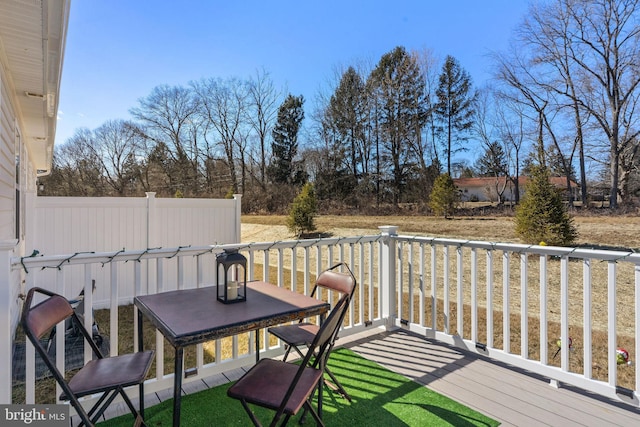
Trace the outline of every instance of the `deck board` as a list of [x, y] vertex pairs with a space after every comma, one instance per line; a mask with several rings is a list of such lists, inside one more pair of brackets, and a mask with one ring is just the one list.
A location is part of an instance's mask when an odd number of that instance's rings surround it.
[[544, 379], [534, 374], [480, 356], [476, 354], [435, 342], [402, 330], [371, 335], [340, 344], [393, 371], [408, 377], [434, 390], [501, 422], [505, 426], [528, 426], [532, 425], [567, 426], [640, 425], [640, 409], [571, 388], [554, 388]]

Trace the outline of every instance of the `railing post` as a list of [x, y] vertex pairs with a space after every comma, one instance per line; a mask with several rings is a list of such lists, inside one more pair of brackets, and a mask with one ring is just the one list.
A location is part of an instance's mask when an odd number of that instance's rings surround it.
[[146, 192], [147, 202], [147, 221], [146, 242], [147, 248], [158, 246], [157, 242], [153, 239], [158, 237], [157, 228], [157, 212], [156, 203], [155, 192]]
[[11, 269], [11, 258], [17, 242], [16, 240], [0, 242], [0, 342], [4, 343], [0, 348], [0, 404], [12, 404], [12, 370], [13, 330], [16, 325], [13, 316], [12, 309], [17, 310], [16, 294], [18, 293], [15, 288], [18, 285], [12, 280], [13, 276]]
[[385, 321], [387, 330], [394, 329], [397, 315], [396, 292], [396, 239], [398, 226], [380, 226], [381, 234], [383, 237], [382, 242], [381, 260], [380, 258], [381, 272], [380, 285], [382, 289], [382, 299], [380, 302], [382, 310], [382, 317]]
[[242, 194], [233, 194], [233, 197], [236, 203], [235, 222], [235, 228], [236, 232], [235, 241], [237, 243], [241, 242], [241, 202]]

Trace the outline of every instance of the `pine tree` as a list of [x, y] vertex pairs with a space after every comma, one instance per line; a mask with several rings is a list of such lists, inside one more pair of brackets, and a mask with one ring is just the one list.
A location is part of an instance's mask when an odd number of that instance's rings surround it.
[[477, 161], [475, 166], [477, 173], [481, 176], [489, 177], [506, 176], [508, 171], [508, 163], [506, 155], [503, 148], [499, 143], [494, 141], [495, 142], [490, 143], [485, 152]]
[[294, 161], [298, 151], [298, 134], [302, 120], [304, 119], [304, 112], [303, 108], [304, 100], [303, 96], [297, 97], [289, 94], [278, 110], [277, 122], [272, 132], [273, 138], [272, 148], [273, 160], [268, 169], [268, 173], [274, 183], [279, 184], [300, 184], [302, 180], [302, 171], [296, 168]]
[[437, 124], [437, 132], [444, 136], [443, 142], [447, 159], [447, 173], [451, 175], [451, 158], [455, 152], [463, 150], [463, 148], [455, 148], [454, 146], [468, 139], [468, 134], [472, 127], [473, 121], [475, 95], [472, 91], [472, 83], [469, 74], [462, 68], [457, 60], [451, 56], [447, 56], [441, 73], [439, 77], [439, 84], [436, 91], [437, 101], [434, 111]]
[[571, 246], [578, 236], [577, 231], [562, 201], [560, 192], [549, 180], [550, 175], [548, 168], [541, 166], [532, 166], [532, 177], [526, 188], [526, 193], [516, 209], [515, 222], [515, 232], [524, 243], [533, 244], [541, 244], [559, 246]]
[[289, 230], [299, 237], [304, 233], [312, 232], [316, 229], [314, 221], [317, 211], [317, 201], [314, 188], [311, 183], [307, 183], [303, 187], [301, 192], [292, 202], [287, 220], [287, 226]]
[[442, 215], [446, 218], [452, 216], [460, 200], [460, 193], [453, 180], [449, 174], [445, 173], [438, 176], [435, 182], [430, 196], [430, 200], [429, 204], [435, 215]]

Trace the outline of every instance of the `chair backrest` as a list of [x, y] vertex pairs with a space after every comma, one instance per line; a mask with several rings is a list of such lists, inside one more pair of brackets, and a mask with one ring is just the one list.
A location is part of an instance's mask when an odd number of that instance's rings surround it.
[[313, 366], [317, 366], [319, 363], [323, 363], [322, 368], [324, 368], [324, 362], [328, 356], [327, 351], [331, 349], [335, 338], [341, 326], [350, 302], [350, 294], [344, 294], [332, 309], [329, 315], [322, 324], [308, 350], [303, 362], [308, 364], [315, 351], [315, 360]]
[[[78, 329], [81, 334], [91, 347], [95, 355], [99, 358], [103, 358], [103, 356], [95, 343], [76, 314], [68, 300], [61, 296], [45, 289], [34, 287], [27, 294], [24, 304], [21, 319], [21, 323], [27, 337], [32, 343], [39, 354], [55, 378], [67, 393], [67, 396], [69, 391], [66, 386], [64, 376], [57, 368], [55, 364], [54, 355], [49, 354], [41, 342], [41, 338], [50, 330], [58, 324], [70, 319], [77, 325]], [[33, 306], [35, 294], [40, 294], [46, 296], [47, 298]]]
[[[356, 287], [356, 281], [355, 277], [349, 268], [347, 264], [341, 262], [322, 272], [318, 277], [312, 293], [314, 295], [318, 287], [320, 287], [341, 293], [341, 294], [348, 294], [350, 299], [352, 297]], [[340, 266], [344, 266], [347, 269], [348, 273], [336, 271]]]
[[311, 358], [316, 357], [311, 367], [324, 370], [328, 355], [333, 343], [333, 339], [339, 329], [349, 304], [349, 295], [346, 294], [341, 297], [322, 324], [313, 341], [309, 346], [306, 354], [283, 400], [281, 408], [282, 409], [295, 390], [297, 384], [303, 373], [310, 365]]

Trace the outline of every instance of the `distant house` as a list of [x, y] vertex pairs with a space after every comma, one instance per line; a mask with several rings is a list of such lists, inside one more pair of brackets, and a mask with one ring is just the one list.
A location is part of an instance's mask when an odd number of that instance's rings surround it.
[[[505, 177], [478, 177], [476, 178], [460, 178], [452, 180], [461, 192], [462, 201], [473, 201], [498, 202], [498, 194], [502, 194], [502, 202], [515, 201], [515, 188], [513, 182]], [[550, 182], [559, 189], [566, 190], [566, 177], [550, 177]], [[526, 186], [529, 180], [526, 176], [521, 176], [519, 179], [519, 186], [520, 198], [526, 193]], [[579, 185], [575, 182], [571, 180], [571, 190], [575, 199], [579, 197]]]

